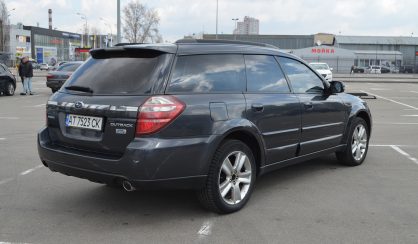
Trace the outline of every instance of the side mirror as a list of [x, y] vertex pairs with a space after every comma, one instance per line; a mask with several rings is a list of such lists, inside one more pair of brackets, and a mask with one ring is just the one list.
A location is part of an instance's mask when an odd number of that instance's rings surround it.
[[330, 84], [330, 89], [331, 93], [335, 94], [336, 93], [341, 93], [345, 92], [345, 84], [343, 82], [339, 81], [331, 81]]
[[333, 71], [333, 68], [330, 68], [330, 71]]

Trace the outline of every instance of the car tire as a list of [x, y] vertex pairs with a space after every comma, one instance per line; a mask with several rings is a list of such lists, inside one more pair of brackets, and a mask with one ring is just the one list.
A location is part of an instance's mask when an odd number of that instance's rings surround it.
[[212, 160], [207, 178], [204, 188], [197, 192], [198, 199], [205, 208], [211, 211], [222, 214], [231, 213], [240, 210], [248, 201], [254, 188], [256, 177], [256, 166], [254, 157], [252, 152], [248, 146], [239, 140], [226, 140], [216, 151]]
[[58, 89], [53, 89], [51, 88], [52, 93], [54, 93], [58, 91]]
[[369, 145], [369, 140], [370, 136], [369, 132], [370, 130], [365, 120], [359, 117], [356, 117], [351, 125], [348, 138], [347, 145], [344, 151], [338, 152], [336, 154], [337, 158], [341, 164], [349, 166], [356, 166], [361, 165], [366, 157]]
[[5, 92], [6, 95], [9, 96], [13, 96], [15, 93], [15, 89], [14, 85], [10, 82], [8, 82]]

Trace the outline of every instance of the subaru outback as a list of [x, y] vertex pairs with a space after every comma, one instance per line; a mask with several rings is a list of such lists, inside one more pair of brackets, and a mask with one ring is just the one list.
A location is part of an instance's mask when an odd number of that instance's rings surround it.
[[92, 50], [90, 58], [74, 72], [59, 91], [51, 96], [47, 103], [46, 116], [46, 126], [38, 133], [38, 150], [41, 162], [52, 171], [110, 185], [122, 187], [126, 190], [164, 188], [195, 189], [201, 203], [209, 210], [220, 213], [229, 213], [241, 209], [248, 201], [259, 176], [276, 169], [332, 153], [336, 153], [337, 159], [346, 165], [355, 166], [362, 164], [366, 157], [372, 124], [371, 114], [366, 103], [357, 97], [344, 93], [344, 84], [338, 81], [328, 82], [301, 59], [267, 45], [232, 41], [181, 40], [173, 44], [127, 44], [111, 48]]

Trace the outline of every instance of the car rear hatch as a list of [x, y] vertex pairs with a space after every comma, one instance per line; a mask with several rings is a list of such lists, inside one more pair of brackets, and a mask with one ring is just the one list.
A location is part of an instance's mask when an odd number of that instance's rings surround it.
[[139, 106], [145, 102], [150, 96], [162, 93], [173, 55], [164, 51], [145, 48], [127, 48], [119, 47], [112, 49], [102, 49], [91, 51], [92, 57], [73, 73], [64, 85], [64, 89], [52, 96], [47, 105], [47, 119], [48, 129], [52, 144], [63, 149], [75, 150], [96, 156], [119, 158], [135, 136], [137, 118]]

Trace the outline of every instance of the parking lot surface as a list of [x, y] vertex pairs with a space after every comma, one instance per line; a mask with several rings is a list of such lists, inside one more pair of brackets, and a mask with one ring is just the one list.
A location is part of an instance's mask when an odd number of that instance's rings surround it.
[[191, 191], [147, 191], [127, 192], [52, 172], [43, 166], [38, 158], [36, 146], [36, 132], [45, 124], [45, 104], [51, 93], [45, 86], [45, 78], [34, 77], [35, 96], [0, 96], [0, 242], [13, 243], [317, 243], [418, 243], [418, 84], [374, 83], [357, 82], [347, 84], [348, 92], [366, 92], [376, 96], [376, 100], [367, 100], [372, 111], [374, 124], [369, 152], [364, 164], [358, 167], [341, 167], [332, 155], [282, 169], [259, 178], [251, 199], [243, 210], [229, 215], [217, 215], [203, 210]]

